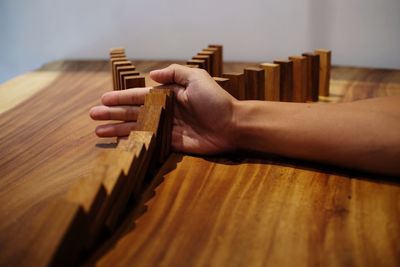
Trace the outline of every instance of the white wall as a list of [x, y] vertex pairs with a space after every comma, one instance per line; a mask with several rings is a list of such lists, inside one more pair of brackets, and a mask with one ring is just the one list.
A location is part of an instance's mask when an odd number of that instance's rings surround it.
[[279, 58], [324, 46], [333, 50], [333, 64], [393, 68], [400, 68], [400, 0], [249, 0], [245, 1], [219, 0], [135, 0], [0, 0], [0, 82], [18, 74], [37, 67], [48, 61], [69, 58], [106, 58], [109, 48], [115, 46], [123, 46], [127, 48], [128, 55], [137, 59], [187, 59], [209, 43], [220, 43], [225, 46], [225, 60], [264, 61]]

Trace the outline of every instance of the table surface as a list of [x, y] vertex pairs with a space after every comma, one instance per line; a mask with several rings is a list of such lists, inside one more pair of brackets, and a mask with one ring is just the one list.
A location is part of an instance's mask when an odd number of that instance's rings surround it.
[[[400, 179], [369, 175], [294, 160], [263, 156], [250, 156], [198, 157], [171, 153], [146, 194], [145, 207], [138, 216], [128, 216], [120, 230], [100, 247], [84, 265], [113, 266], [320, 266], [400, 266]], [[65, 193], [71, 185], [90, 171], [97, 160], [112, 147], [113, 139], [98, 139], [94, 134], [94, 129], [99, 123], [91, 120], [88, 115], [89, 108], [98, 104], [101, 94], [111, 89], [111, 75], [106, 61], [61, 61], [49, 64], [36, 71], [28, 73], [0, 85], [0, 266], [19, 266], [21, 257], [34, 248], [31, 244], [34, 219], [51, 201]], [[331, 96], [320, 100], [327, 102], [350, 101], [373, 97], [400, 94], [400, 70], [392, 70], [340, 67], [334, 67], [332, 71]], [[166, 61], [136, 61], [137, 69], [144, 73], [171, 64]], [[253, 63], [225, 63], [225, 71], [242, 71], [244, 67], [258, 65]], [[153, 83], [146, 77], [148, 85]]]

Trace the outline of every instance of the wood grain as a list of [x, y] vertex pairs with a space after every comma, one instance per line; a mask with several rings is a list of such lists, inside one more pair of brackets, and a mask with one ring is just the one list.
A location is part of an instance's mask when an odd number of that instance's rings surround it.
[[30, 233], [33, 237], [30, 243], [25, 249], [23, 257], [14, 259], [14, 266], [36, 266], [40, 267], [53, 266], [72, 266], [76, 264], [80, 251], [85, 244], [87, 231], [88, 230], [87, 219], [83, 210], [79, 204], [66, 201], [62, 199], [57, 199], [46, 208], [45, 212], [37, 214], [33, 219], [34, 227], [30, 229], [34, 231]]
[[244, 74], [242, 73], [225, 73], [222, 75], [224, 79], [225, 78], [229, 79], [229, 83], [228, 87], [230, 88], [230, 94], [239, 100], [245, 100], [246, 98]]
[[216, 54], [214, 62], [215, 66], [214, 68], [215, 74], [214, 72], [214, 77], [221, 77], [225, 70], [224, 71], [223, 60], [223, 46], [221, 45], [209, 45], [209, 47], [204, 49], [206, 51], [210, 51], [215, 53]]
[[320, 56], [314, 53], [303, 53], [302, 55], [308, 58], [307, 65], [308, 81], [307, 100], [315, 102], [319, 100], [318, 95], [319, 97], [319, 86], [320, 64]]
[[329, 96], [329, 83], [330, 79], [331, 59], [331, 51], [326, 49], [319, 49], [315, 50], [315, 54], [317, 54], [320, 56], [320, 60], [319, 81], [319, 95], [322, 96]]
[[267, 63], [262, 63], [261, 65], [260, 63], [260, 68], [264, 69], [265, 73], [265, 89], [264, 93], [265, 97], [265, 100], [270, 101], [280, 101], [280, 66], [279, 64]]
[[212, 73], [211, 70], [211, 64], [210, 66], [211, 61], [210, 60], [210, 56], [206, 55], [197, 55], [191, 58], [194, 60], [203, 60], [204, 62], [204, 68], [207, 72]]
[[212, 77], [216, 77], [217, 72], [216, 69], [218, 68], [216, 58], [216, 52], [214, 51], [203, 51], [205, 50], [198, 52], [198, 55], [204, 55], [209, 56], [209, 62], [210, 68], [209, 72]]
[[114, 59], [111, 59], [111, 62], [113, 71], [112, 75], [114, 76], [115, 84], [114, 90], [121, 90], [121, 85], [119, 81], [119, 73], [118, 69], [121, 67], [132, 67], [132, 62], [128, 60], [125, 60], [118, 58]]
[[[124, 228], [108, 242], [104, 243], [90, 261], [101, 266], [219, 266], [223, 265], [234, 266], [398, 266], [400, 262], [400, 228], [399, 222], [400, 184], [397, 178], [390, 180], [374, 175], [368, 176], [314, 165], [280, 159], [224, 158], [200, 158], [175, 154], [169, 158], [156, 180], [164, 180], [148, 203], [148, 208], [138, 220], [126, 221]], [[40, 217], [63, 221], [62, 216], [46, 215], [47, 209], [54, 200], [67, 193], [71, 186], [89, 174], [98, 161], [116, 147], [115, 139], [99, 140], [92, 131], [100, 123], [89, 120], [88, 109], [100, 103], [100, 95], [113, 88], [108, 62], [69, 61], [47, 64], [40, 72], [60, 72], [56, 78], [29, 98], [0, 115], [0, 266], [32, 266], [32, 262], [23, 261], [34, 250], [35, 236], [42, 224]], [[332, 67], [330, 96], [322, 99], [327, 102], [349, 101], [388, 95], [400, 95], [400, 70], [392, 70]], [[143, 73], [167, 66], [173, 62], [137, 61], [134, 65]], [[245, 67], [259, 65], [252, 62], [225, 64], [225, 72], [241, 72]], [[145, 75], [147, 86], [157, 85]], [[30, 84], [22, 75], [21, 83]], [[6, 101], [0, 96], [0, 103]]]
[[[215, 51], [217, 52], [218, 70], [216, 74], [217, 77], [221, 77], [225, 70], [224, 69], [224, 47], [223, 45], [215, 44], [210, 44], [206, 50], [211, 51]], [[217, 50], [214, 50], [215, 49]]]
[[145, 77], [141, 76], [137, 76], [137, 74], [133, 75], [125, 76], [123, 77], [124, 81], [124, 87], [125, 89], [141, 87], [145, 87], [146, 85]]
[[0, 114], [6, 111], [28, 99], [36, 93], [43, 89], [52, 82], [57, 79], [61, 72], [59, 71], [54, 71], [50, 72], [46, 71], [33, 71], [14, 78], [0, 85], [0, 93], [1, 97], [0, 106]]
[[230, 94], [233, 94], [231, 93], [232, 89], [231, 87], [232, 83], [231, 85], [229, 78], [215, 77], [213, 78], [216, 83], [226, 91]]
[[[97, 266], [188, 266], [278, 266], [396, 266], [399, 262], [399, 246], [396, 241], [400, 238], [398, 221], [399, 185], [342, 176], [327, 172], [298, 168], [285, 164], [281, 165], [264, 160], [251, 160], [233, 161], [218, 159], [207, 159], [176, 155], [167, 163], [172, 165], [177, 164], [176, 171], [161, 173], [165, 181], [157, 188], [156, 195], [148, 204], [147, 212], [136, 221], [135, 230], [124, 236], [97, 262]], [[363, 234], [364, 228], [369, 230]]]
[[290, 60], [275, 60], [274, 62], [275, 64], [279, 64], [280, 68], [280, 101], [287, 102], [292, 102], [293, 100], [293, 62]]
[[307, 100], [307, 87], [308, 83], [307, 78], [308, 78], [307, 71], [307, 58], [303, 56], [290, 56], [289, 58], [293, 63], [293, 102], [306, 102]]
[[261, 68], [245, 68], [244, 71], [245, 86], [246, 100], [264, 100], [265, 98], [264, 94], [265, 86], [265, 73], [263, 69]]
[[205, 60], [197, 59], [191, 59], [193, 60], [189, 60], [185, 63], [188, 65], [198, 66], [198, 68], [205, 69], [205, 71], [207, 67], [206, 62]]

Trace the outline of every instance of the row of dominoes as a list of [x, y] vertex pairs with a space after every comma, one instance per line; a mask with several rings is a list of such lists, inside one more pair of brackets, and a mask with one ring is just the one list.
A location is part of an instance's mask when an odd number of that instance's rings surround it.
[[[319, 49], [312, 53], [304, 53], [300, 56], [291, 56], [286, 60], [276, 60], [271, 63], [261, 63], [259, 67], [255, 68], [245, 68], [243, 73], [223, 73], [223, 60], [222, 55], [223, 47], [220, 45], [210, 45], [207, 49], [203, 50], [186, 63], [188, 66], [202, 68], [209, 72], [218, 84], [235, 97], [240, 100], [265, 100], [272, 101], [301, 102], [318, 101], [319, 96], [329, 96], [329, 89], [331, 58], [331, 51], [324, 49]], [[220, 51], [218, 60], [214, 54], [209, 53], [210, 48]], [[214, 67], [215, 61], [219, 66], [217, 73]]]
[[[101, 159], [93, 170], [88, 176], [81, 179], [71, 187], [67, 194], [50, 205], [42, 216], [41, 226], [34, 235], [32, 243], [36, 248], [31, 255], [26, 255], [32, 266], [74, 266], [84, 252], [90, 252], [105, 234], [114, 232], [120, 224], [128, 207], [133, 207], [128, 203], [139, 203], [148, 182], [144, 181], [150, 177], [149, 172], [156, 169], [163, 163], [170, 153], [170, 145], [172, 128], [173, 96], [173, 91], [159, 87], [151, 90], [146, 96], [144, 105], [140, 107], [135, 130], [130, 133], [129, 138], [119, 140], [116, 149], [109, 151], [105, 158]], [[130, 78], [124, 78], [125, 82]]]
[[195, 67], [205, 69], [213, 77], [221, 77], [223, 70], [223, 45], [211, 45], [197, 53], [197, 55], [193, 56], [192, 59], [187, 61], [186, 65], [190, 67]]
[[145, 79], [142, 75], [141, 77], [140, 74], [130, 60], [126, 56], [124, 48], [112, 48], [110, 51], [110, 61], [112, 73], [113, 89], [116, 90], [123, 90], [128, 88], [143, 87], [145, 86]]

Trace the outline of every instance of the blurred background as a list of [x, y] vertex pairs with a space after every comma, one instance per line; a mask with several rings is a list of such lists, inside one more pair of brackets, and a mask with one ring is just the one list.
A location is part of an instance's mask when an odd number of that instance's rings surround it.
[[107, 59], [109, 47], [122, 46], [126, 48], [128, 56], [134, 59], [188, 59], [210, 43], [224, 44], [225, 61], [250, 61], [261, 62], [281, 58], [318, 48], [330, 48], [333, 53], [333, 64], [340, 65], [391, 68], [400, 68], [400, 0], [251, 0], [243, 1], [221, 0], [168, 0], [39, 0], [0, 0], [0, 83], [17, 75], [36, 68], [47, 62], [63, 59]]

